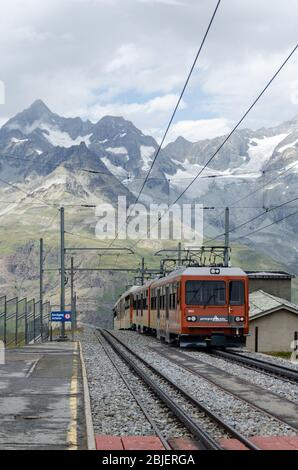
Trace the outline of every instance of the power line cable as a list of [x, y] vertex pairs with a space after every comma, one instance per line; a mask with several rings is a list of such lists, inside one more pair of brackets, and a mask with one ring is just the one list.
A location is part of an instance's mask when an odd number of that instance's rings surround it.
[[139, 199], [149, 177], [160, 152], [167, 136], [170, 128], [185, 92], [189, 82], [194, 69], [196, 65], [201, 52], [206, 40], [215, 17], [220, 4], [222, 0], [218, 0], [215, 8], [199, 48], [194, 61], [189, 72], [173, 112], [160, 144], [159, 145], [151, 164], [147, 174], [144, 182], [135, 201], [134, 205], [136, 205]]
[[296, 211], [283, 217], [278, 220], [271, 223], [265, 226], [258, 229], [252, 231], [244, 235], [238, 237], [232, 240], [232, 242], [234, 242], [238, 240], [246, 237], [261, 231], [274, 225], [297, 214], [298, 214], [298, 211]]
[[235, 207], [234, 205], [244, 200], [250, 196], [255, 194], [261, 190], [268, 186], [289, 171], [295, 166], [296, 166], [298, 162], [296, 160], [296, 162], [281, 173], [275, 177], [273, 178], [263, 185], [255, 190], [254, 190], [242, 197], [235, 201], [230, 207]]
[[[253, 102], [237, 123], [230, 132], [224, 139], [222, 143], [212, 155], [193, 179], [189, 185], [185, 188], [171, 205], [166, 212], [163, 213], [159, 219], [159, 222], [175, 203], [176, 204], [198, 178], [227, 142], [235, 132], [247, 116], [267, 90], [272, 83], [282, 70], [298, 48], [298, 43], [296, 45], [277, 70]], [[139, 240], [132, 246], [136, 246], [140, 242], [140, 238]]]
[[[275, 210], [289, 204], [294, 201], [298, 200], [298, 196], [289, 201], [285, 202], [273, 207], [268, 209], [254, 217], [244, 222], [229, 230], [228, 233], [231, 233], [254, 221], [263, 216], [274, 210]], [[207, 241], [208, 243], [217, 239], [225, 235], [225, 231], [210, 240]]]
[[[206, 40], [215, 17], [220, 4], [222, 0], [218, 0], [218, 1], [208, 24], [208, 26], [196, 55], [193, 63], [189, 72], [186, 80], [184, 84], [175, 107], [161, 141], [158, 147], [144, 181], [133, 205], [131, 213], [139, 200], [145, 186], [152, 171], [154, 165], [159, 155], [173, 121], [181, 102], [193, 72]], [[118, 233], [117, 232], [115, 239], [111, 242], [110, 247], [118, 237]], [[127, 218], [128, 221], [129, 214]]]
[[235, 132], [244, 120], [260, 99], [287, 63], [298, 48], [298, 44], [297, 44], [278, 69], [273, 76], [259, 94], [241, 118], [223, 141], [221, 145], [218, 148], [212, 155], [193, 179], [191, 183], [186, 187], [173, 204], [177, 203], [180, 199], [187, 191], [211, 162]]

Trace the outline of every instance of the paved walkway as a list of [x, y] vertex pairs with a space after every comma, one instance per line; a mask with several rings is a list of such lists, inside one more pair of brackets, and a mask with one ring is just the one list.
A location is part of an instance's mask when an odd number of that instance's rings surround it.
[[29, 346], [19, 349], [6, 351], [6, 363], [0, 366], [0, 449], [53, 449], [72, 450], [87, 449], [82, 373], [78, 343], [58, 343], [54, 342]]

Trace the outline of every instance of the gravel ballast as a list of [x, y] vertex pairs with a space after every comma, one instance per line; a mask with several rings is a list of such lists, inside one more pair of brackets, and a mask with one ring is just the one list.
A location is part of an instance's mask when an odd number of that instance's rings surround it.
[[[269, 436], [276, 435], [296, 436], [296, 432], [288, 426], [255, 409], [240, 399], [235, 398], [204, 379], [196, 376], [192, 373], [175, 364], [151, 348], [160, 344], [155, 338], [129, 331], [113, 331], [112, 333], [144, 358], [179, 386], [183, 388], [206, 407], [218, 415], [231, 426], [246, 437], [257, 435]], [[104, 349], [90, 328], [85, 328], [84, 332], [80, 333], [78, 338], [81, 342], [85, 359], [90, 390], [93, 420], [96, 434], [113, 435], [153, 435], [155, 432], [124, 382], [106, 354]], [[191, 437], [189, 432], [185, 428], [159, 400], [155, 395], [123, 362], [110, 346], [105, 343], [105, 347], [123, 373], [133, 389], [140, 397], [146, 409], [166, 439], [176, 437]], [[293, 401], [297, 400], [297, 386], [230, 362], [198, 351], [184, 351], [183, 352], [215, 366]], [[180, 403], [193, 419], [200, 423], [213, 438], [227, 437], [227, 433], [203, 413], [194, 409], [194, 405], [183, 402], [180, 395]], [[165, 382], [161, 381], [162, 386], [173, 398], [179, 402], [179, 397]]]
[[[176, 365], [148, 347], [159, 344], [156, 340], [149, 336], [141, 335], [128, 331], [114, 331], [113, 333], [125, 343], [171, 379], [179, 385], [183, 386], [188, 392], [192, 394], [206, 406], [218, 414], [226, 421], [236, 429], [247, 437], [255, 435], [298, 435], [294, 430], [287, 425], [280, 422], [255, 409], [241, 400], [233, 397], [229, 394], [212, 385], [207, 381]], [[243, 367], [237, 366], [245, 376], [243, 376], [247, 381], [250, 376], [254, 376], [252, 382], [255, 380], [254, 375], [262, 375], [265, 380], [273, 382], [277, 381], [276, 388], [285, 386], [290, 388], [294, 386], [282, 381]], [[200, 356], [213, 360], [212, 365], [218, 366], [218, 358], [214, 357], [210, 359], [205, 353], [193, 352], [187, 352], [191, 355], [199, 355], [198, 359], [202, 360]], [[232, 373], [231, 364], [225, 365], [227, 372]], [[239, 376], [239, 372], [234, 371], [235, 375]], [[284, 392], [284, 396], [289, 397], [288, 393]], [[263, 386], [268, 390], [268, 384]]]
[[[101, 435], [154, 435], [155, 433], [153, 429], [106, 354], [102, 346], [92, 331], [84, 331], [79, 337], [83, 350], [89, 383], [92, 413], [95, 433]], [[142, 402], [157, 426], [161, 430], [164, 437], [168, 439], [178, 437], [191, 438], [190, 434], [156, 397], [143, 383], [141, 379], [137, 378], [106, 342], [105, 346], [109, 353], [128, 381], [134, 392], [138, 394]]]

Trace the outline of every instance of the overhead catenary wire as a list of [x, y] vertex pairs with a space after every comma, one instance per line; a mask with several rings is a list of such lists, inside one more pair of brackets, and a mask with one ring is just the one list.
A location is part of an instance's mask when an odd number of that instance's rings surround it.
[[[288, 55], [258, 95], [230, 132], [224, 139], [220, 145], [212, 155], [207, 161], [202, 168], [187, 186], [165, 212], [160, 216], [159, 221], [168, 213], [171, 207], [179, 201], [192, 185], [200, 176], [202, 173], [224, 146], [239, 127], [244, 120], [261, 98], [285, 66], [296, 51], [298, 47], [297, 43]], [[134, 247], [142, 240], [140, 239], [132, 246]]]
[[235, 132], [250, 112], [258, 102], [284, 67], [288, 62], [298, 48], [298, 44], [297, 44], [283, 62], [256, 98], [236, 124], [217, 149], [207, 161], [202, 168], [192, 180], [190, 184], [186, 187], [178, 197], [173, 204], [177, 203], [180, 199], [187, 191], [211, 162]]
[[[156, 151], [148, 171], [144, 181], [141, 187], [130, 212], [134, 211], [134, 208], [138, 202], [147, 182], [150, 175], [153, 169], [155, 163], [160, 153], [171, 126], [181, 102], [197, 62], [207, 38], [213, 22], [219, 7], [221, 0], [218, 0], [210, 20], [208, 24], [207, 29], [204, 35], [200, 45], [187, 77], [179, 96], [178, 100], [176, 104], [160, 143]], [[117, 232], [115, 239], [111, 242], [111, 246], [118, 237], [118, 233]], [[128, 219], [129, 215], [126, 222], [127, 224]]]
[[193, 72], [206, 40], [215, 17], [220, 4], [222, 0], [218, 0], [218, 1], [214, 10], [203, 38], [195, 58], [182, 89], [175, 107], [161, 141], [156, 152], [146, 176], [135, 202], [136, 205], [139, 200], [142, 192], [151, 173], [155, 163], [161, 150], [173, 121], [176, 114], [185, 92]]
[[[229, 230], [228, 233], [231, 233], [245, 226], [250, 223], [267, 214], [272, 211], [285, 206], [293, 202], [298, 200], [298, 197], [295, 197], [295, 198], [268, 209], [267, 209], [260, 214], [259, 214], [240, 224]], [[210, 240], [207, 240], [208, 244], [209, 243], [225, 235], [225, 231]]]
[[236, 204], [246, 199], [250, 196], [255, 194], [277, 180], [282, 176], [289, 171], [295, 166], [298, 164], [297, 160], [293, 165], [291, 165], [281, 173], [276, 176], [260, 187], [250, 192], [244, 196], [238, 199], [231, 204], [230, 207], [235, 207], [235, 203]]
[[284, 216], [276, 221], [273, 222], [267, 225], [260, 228], [254, 230], [244, 235], [242, 235], [232, 240], [232, 242], [234, 242], [240, 239], [245, 238], [251, 235], [261, 231], [274, 225], [293, 216], [298, 215], [298, 210], [294, 212], [285, 216]]

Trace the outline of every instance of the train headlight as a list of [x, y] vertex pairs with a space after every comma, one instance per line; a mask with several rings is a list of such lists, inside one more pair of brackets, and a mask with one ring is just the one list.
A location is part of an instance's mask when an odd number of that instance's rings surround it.
[[193, 322], [197, 321], [197, 317], [195, 316], [187, 316], [186, 319], [188, 322]]
[[237, 316], [234, 318], [235, 322], [244, 322], [245, 318], [242, 316]]

